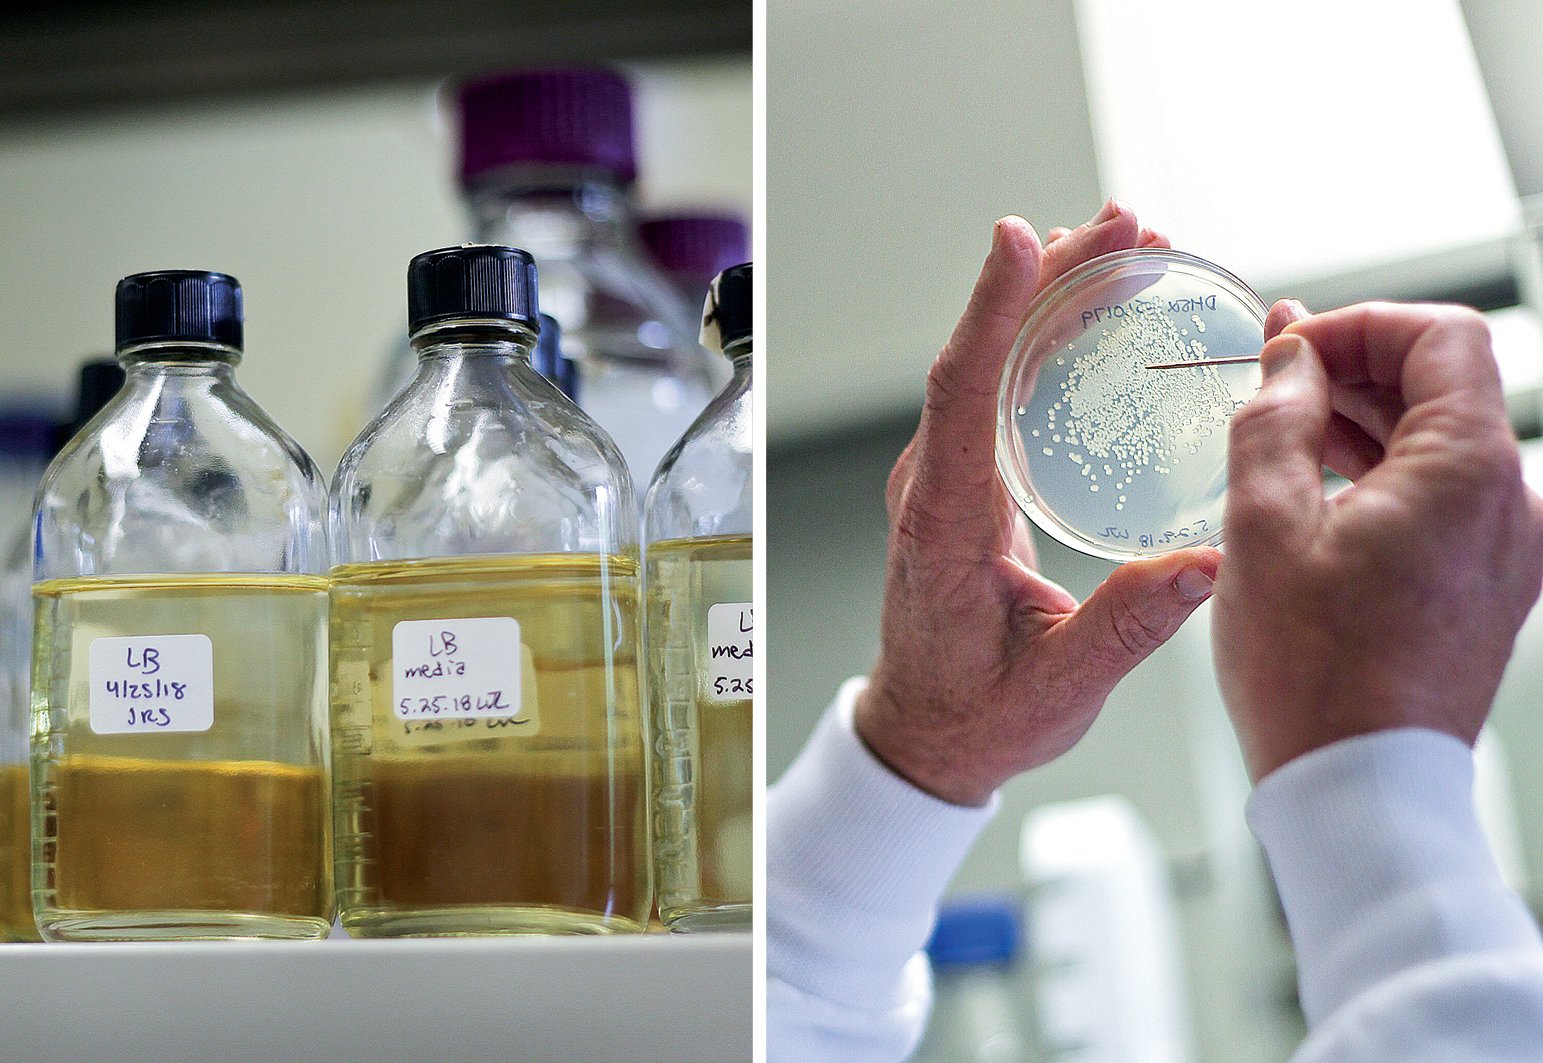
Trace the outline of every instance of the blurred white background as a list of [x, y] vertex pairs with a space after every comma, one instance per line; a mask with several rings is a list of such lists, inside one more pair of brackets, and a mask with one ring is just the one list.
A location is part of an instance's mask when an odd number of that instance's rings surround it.
[[[237, 378], [327, 471], [374, 411], [369, 407], [388, 348], [405, 341], [405, 268], [411, 255], [465, 239], [470, 229], [456, 198], [454, 132], [440, 107], [441, 82], [418, 78], [404, 83], [337, 87], [248, 98], [69, 114], [45, 120], [0, 125], [0, 205], [0, 401], [32, 394], [63, 399], [82, 357], [112, 349], [114, 284], [127, 273], [158, 268], [211, 268], [235, 274], [245, 289], [247, 352]], [[646, 210], [710, 207], [750, 213], [752, 88], [748, 56], [709, 56], [625, 64], [637, 87], [640, 203]]]

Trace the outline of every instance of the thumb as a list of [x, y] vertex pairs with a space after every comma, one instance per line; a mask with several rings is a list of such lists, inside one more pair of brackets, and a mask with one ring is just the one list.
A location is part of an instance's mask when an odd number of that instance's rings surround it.
[[1127, 564], [1115, 570], [1054, 632], [1064, 641], [1062, 650], [1085, 681], [1106, 695], [1127, 673], [1170, 638], [1199, 605], [1209, 596], [1221, 562], [1220, 551], [1202, 546]]
[[1322, 469], [1328, 431], [1333, 411], [1328, 377], [1315, 347], [1303, 337], [1287, 332], [1266, 343], [1259, 357], [1264, 379], [1259, 392], [1232, 418], [1229, 430], [1228, 477], [1225, 530], [1229, 550], [1247, 550], [1254, 542], [1269, 543], [1300, 538], [1320, 521], [1324, 508]]

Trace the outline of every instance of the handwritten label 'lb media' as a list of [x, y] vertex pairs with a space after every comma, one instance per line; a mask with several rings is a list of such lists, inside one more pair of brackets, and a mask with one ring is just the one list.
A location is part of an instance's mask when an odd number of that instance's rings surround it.
[[89, 719], [93, 733], [116, 734], [208, 731], [214, 722], [214, 689], [211, 639], [200, 634], [106, 637], [93, 640], [88, 651]]
[[393, 627], [393, 705], [398, 718], [410, 721], [463, 718], [509, 718], [512, 724], [529, 723], [528, 732], [537, 729], [535, 719], [522, 720], [522, 648], [518, 621], [509, 617], [400, 621]]
[[746, 701], [752, 696], [752, 679], [754, 628], [752, 603], [724, 603], [711, 606], [708, 611], [708, 643], [709, 655], [706, 678], [708, 700], [721, 703]]

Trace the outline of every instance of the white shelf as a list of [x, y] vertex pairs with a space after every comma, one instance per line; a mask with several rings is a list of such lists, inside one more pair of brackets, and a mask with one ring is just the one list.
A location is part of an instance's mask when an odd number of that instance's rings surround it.
[[312, 943], [74, 944], [0, 945], [0, 1060], [53, 1061], [297, 1061], [337, 1063], [474, 1063], [517, 1060], [521, 1063], [681, 1063], [750, 1060], [752, 1032], [752, 946], [749, 934], [730, 935], [367, 941], [335, 940]]

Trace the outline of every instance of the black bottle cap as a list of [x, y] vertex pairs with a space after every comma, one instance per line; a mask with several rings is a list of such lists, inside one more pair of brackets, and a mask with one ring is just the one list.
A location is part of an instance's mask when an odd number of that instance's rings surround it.
[[134, 274], [119, 281], [116, 293], [116, 342], [118, 350], [147, 343], [162, 342], [213, 343], [241, 350], [243, 339], [242, 291], [239, 282], [229, 274], [191, 270], [167, 270]]
[[704, 305], [701, 338], [702, 344], [710, 349], [722, 350], [737, 341], [750, 337], [753, 332], [751, 262], [724, 269], [712, 282]]
[[410, 333], [434, 322], [462, 318], [492, 318], [523, 323], [537, 329], [537, 271], [533, 257], [524, 250], [505, 246], [468, 244], [425, 252], [412, 259], [408, 268], [408, 313]]
[[76, 404], [72, 420], [59, 425], [55, 443], [55, 451], [59, 450], [93, 418], [120, 390], [125, 380], [125, 371], [115, 359], [94, 359], [81, 364]]

